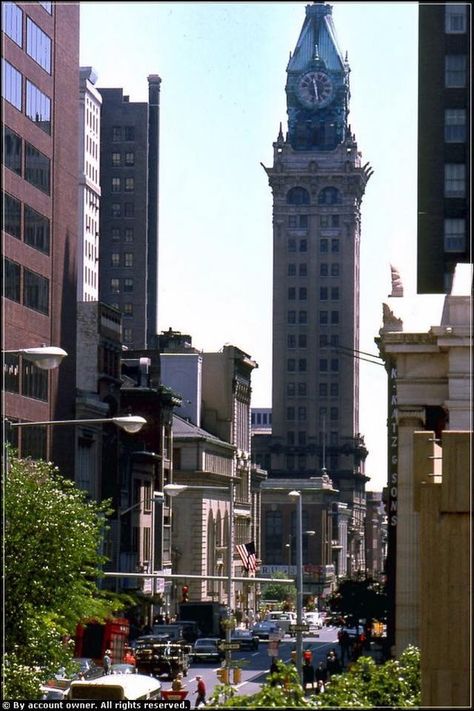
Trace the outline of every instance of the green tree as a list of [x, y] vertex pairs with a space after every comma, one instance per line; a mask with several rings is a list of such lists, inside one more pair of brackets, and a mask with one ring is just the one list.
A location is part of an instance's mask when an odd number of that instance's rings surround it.
[[384, 587], [378, 582], [370, 578], [358, 579], [348, 579], [340, 582], [337, 591], [331, 595], [328, 601], [333, 621], [342, 620], [344, 624], [353, 625], [358, 624], [359, 619], [366, 619], [369, 623], [373, 620], [385, 621], [387, 614], [387, 597]]
[[39, 683], [49, 678], [60, 666], [71, 667], [71, 643], [67, 641], [75, 632], [77, 623], [92, 618], [103, 620], [119, 606], [115, 596], [99, 589], [96, 582], [104, 559], [99, 553], [109, 506], [87, 500], [87, 495], [71, 481], [61, 476], [51, 464], [40, 461], [22, 460], [11, 455], [4, 485], [4, 514], [5, 518], [4, 549], [5, 600], [4, 609], [4, 699], [39, 698]]
[[296, 599], [296, 587], [293, 585], [278, 583], [278, 579], [286, 579], [287, 575], [282, 572], [276, 572], [271, 577], [276, 581], [262, 585], [262, 590], [261, 597], [262, 601], [269, 600], [273, 600], [281, 602], [288, 602], [293, 603]]

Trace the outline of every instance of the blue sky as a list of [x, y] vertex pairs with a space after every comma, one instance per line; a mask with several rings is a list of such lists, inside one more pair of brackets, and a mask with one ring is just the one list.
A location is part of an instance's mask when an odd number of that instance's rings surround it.
[[[98, 73], [97, 87], [122, 87], [132, 101], [147, 101], [147, 75], [158, 74], [162, 77], [161, 100], [159, 331], [171, 328], [191, 335], [196, 348], [213, 352], [230, 342], [247, 352], [260, 364], [253, 376], [253, 406], [271, 406], [272, 225], [270, 188], [261, 163], [270, 167], [280, 122], [286, 131], [286, 66], [304, 20], [306, 3], [294, 2], [133, 2], [82, 2], [81, 7], [81, 65], [92, 65]], [[362, 205], [361, 272], [361, 350], [378, 353], [374, 340], [382, 323], [382, 304], [391, 290], [390, 263], [399, 268], [406, 292], [415, 292], [416, 256], [417, 49], [417, 2], [333, 2], [333, 15], [340, 47], [348, 55], [351, 68], [351, 99], [349, 120], [364, 161], [374, 168]], [[370, 453], [366, 463], [370, 489], [381, 490], [386, 481], [386, 374], [383, 367], [361, 362], [360, 427]]]

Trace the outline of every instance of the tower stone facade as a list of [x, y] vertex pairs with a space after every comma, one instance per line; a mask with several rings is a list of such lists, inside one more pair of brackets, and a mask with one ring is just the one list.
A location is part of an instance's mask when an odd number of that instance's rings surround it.
[[359, 371], [356, 353], [359, 346], [359, 302], [360, 208], [366, 184], [372, 172], [368, 164], [364, 165], [348, 121], [349, 92], [349, 66], [337, 46], [331, 6], [321, 3], [307, 5], [305, 20], [294, 52], [287, 67], [287, 95], [288, 133], [284, 136], [281, 126], [274, 148], [273, 167], [265, 167], [273, 195], [273, 385], [272, 400], [271, 476], [307, 478], [321, 475], [321, 470], [327, 470], [342, 500], [348, 503], [353, 512], [351, 532], [355, 541], [348, 554], [353, 569], [364, 568], [363, 547], [357, 540], [363, 539], [364, 491], [364, 460], [367, 454], [359, 428]]

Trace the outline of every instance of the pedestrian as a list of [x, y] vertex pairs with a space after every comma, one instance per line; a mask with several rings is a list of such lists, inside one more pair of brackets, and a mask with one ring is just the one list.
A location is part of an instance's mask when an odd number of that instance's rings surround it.
[[349, 660], [349, 655], [350, 639], [347, 630], [340, 630], [338, 633], [338, 637], [341, 653], [341, 664], [344, 665], [345, 659]]
[[206, 703], [206, 689], [204, 681], [201, 676], [196, 676], [197, 687], [194, 693], [197, 694], [195, 709]]
[[303, 688], [305, 692], [314, 690], [315, 673], [314, 669], [309, 658], [305, 658], [302, 670], [303, 672]]
[[[276, 660], [276, 656], [272, 657], [272, 662], [270, 668], [270, 674], [274, 674], [278, 673], [278, 666]], [[273, 677], [270, 682], [271, 687], [272, 686], [276, 686], [277, 685], [277, 681], [276, 677]]]
[[183, 684], [182, 678], [182, 674], [178, 673], [174, 680], [173, 679], [171, 687], [173, 691], [182, 691], [184, 687]]
[[339, 659], [336, 654], [335, 649], [333, 649], [328, 652], [326, 659], [326, 664], [328, 679], [330, 679], [332, 675], [341, 673], [341, 665]]
[[136, 664], [136, 660], [132, 650], [131, 647], [125, 647], [125, 653], [123, 658], [123, 662], [126, 664], [134, 665]]
[[315, 671], [315, 678], [317, 682], [321, 682], [325, 684], [327, 680], [327, 670], [325, 665], [323, 661], [320, 661]]
[[104, 653], [103, 660], [103, 675], [107, 675], [111, 673], [112, 658], [111, 655], [112, 654], [110, 649], [106, 649]]

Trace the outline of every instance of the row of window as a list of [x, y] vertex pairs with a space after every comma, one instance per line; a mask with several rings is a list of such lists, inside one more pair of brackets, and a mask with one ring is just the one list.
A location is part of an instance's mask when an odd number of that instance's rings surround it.
[[[322, 262], [320, 266], [319, 276], [324, 277], [340, 277], [340, 264], [336, 262], [330, 263]], [[287, 269], [287, 274], [290, 278], [294, 276], [305, 277], [308, 275], [307, 263], [304, 262], [297, 265], [296, 263], [289, 263]]]
[[[307, 382], [287, 382], [286, 393], [288, 397], [307, 397]], [[321, 382], [319, 385], [319, 396], [323, 398], [330, 397], [339, 397], [339, 382], [333, 382], [329, 383], [325, 382]]]
[[[22, 113], [25, 106], [25, 115], [46, 133], [51, 134], [51, 99], [45, 94], [34, 84], [27, 78], [24, 83], [24, 78], [22, 74], [6, 60], [2, 59], [2, 97]], [[23, 96], [23, 89], [25, 86], [25, 99]]]
[[131, 151], [125, 151], [122, 155], [122, 153], [118, 151], [114, 151], [111, 155], [111, 163], [112, 167], [120, 167], [124, 166], [126, 167], [130, 167], [135, 165], [135, 153]]
[[4, 386], [6, 391], [41, 400], [48, 401], [48, 372], [37, 367], [30, 361], [23, 358], [20, 366], [20, 359], [18, 355], [6, 354], [4, 358]]
[[6, 258], [4, 261], [5, 268], [4, 275], [5, 282], [4, 287], [4, 296], [9, 299], [34, 310], [47, 315], [49, 312], [49, 280], [41, 275], [29, 270], [17, 263]]
[[4, 126], [4, 135], [2, 161], [5, 166], [48, 195], [50, 194], [51, 180], [51, 162], [49, 158], [34, 147], [8, 128]]
[[[297, 313], [294, 309], [287, 312], [287, 324], [304, 324], [308, 323], [308, 312], [305, 310], [299, 310]], [[333, 324], [339, 324], [339, 311], [333, 310], [331, 311], [323, 310], [319, 312], [319, 323], [322, 325]]]
[[467, 77], [467, 55], [462, 54], [445, 55], [445, 88], [462, 88], [466, 87]]
[[128, 217], [132, 218], [135, 214], [135, 207], [134, 203], [112, 203], [111, 206], [111, 213], [110, 213], [113, 218]]
[[[307, 229], [309, 225], [309, 215], [305, 214], [300, 215], [288, 215], [288, 228], [293, 229]], [[319, 216], [319, 223], [321, 228], [338, 228], [340, 225], [340, 215], [336, 214], [325, 214]]]
[[272, 413], [251, 412], [251, 424], [272, 424]]
[[[300, 348], [307, 348], [307, 334], [287, 334], [287, 347], [291, 349]], [[339, 342], [339, 338], [337, 334], [331, 334], [330, 336], [327, 334], [321, 334], [319, 337], [319, 343], [320, 347], [326, 347], [330, 346], [337, 347]]]
[[[52, 45], [51, 38], [32, 21], [30, 17], [26, 16], [26, 53], [47, 72], [51, 75], [52, 53]], [[5, 2], [2, 5], [2, 31], [19, 46], [23, 48], [23, 12], [15, 3]]]
[[131, 141], [135, 140], [135, 126], [115, 126], [111, 128], [111, 134], [112, 142]]
[[[295, 186], [288, 191], [286, 199], [287, 204], [296, 205], [310, 205], [310, 195], [307, 189], [300, 186]], [[331, 205], [340, 204], [342, 201], [340, 192], [334, 187], [326, 187], [319, 192], [317, 198], [317, 205]]]
[[23, 237], [23, 241], [30, 246], [46, 254], [49, 254], [50, 248], [50, 220], [34, 210], [28, 204], [23, 204], [18, 200], [6, 193], [3, 196], [3, 228], [5, 232], [19, 239]]
[[[339, 287], [327, 287], [323, 286], [325, 287], [320, 287], [319, 296], [320, 300], [339, 300], [340, 296], [340, 292]], [[297, 289], [294, 287], [288, 287], [288, 300], [294, 300], [298, 297], [298, 300], [307, 300], [308, 296], [308, 291], [306, 287], [300, 287]]]
[[[120, 293], [121, 291], [130, 293], [134, 291], [134, 280], [131, 278], [126, 278], [121, 280], [118, 278], [111, 278], [110, 283], [110, 289], [111, 293]], [[122, 281], [122, 290], [120, 287], [120, 283]]]
[[[339, 372], [339, 358], [319, 358], [319, 372]], [[287, 361], [287, 372], [306, 372], [307, 368], [307, 358], [289, 358]]]
[[126, 268], [132, 268], [134, 265], [134, 254], [129, 252], [125, 252], [122, 256], [120, 253], [111, 253], [111, 267], [120, 267], [122, 266]]
[[119, 178], [121, 177], [113, 177], [111, 180], [111, 192], [120, 192], [123, 190], [126, 192], [132, 192], [135, 190], [134, 177]]
[[[333, 253], [339, 253], [340, 249], [340, 240], [336, 238], [329, 239], [324, 237], [320, 239], [319, 248], [320, 253], [327, 253], [330, 251]], [[290, 237], [287, 243], [287, 252], [293, 253], [297, 251], [302, 252], [308, 252], [308, 242], [305, 238], [298, 240], [294, 238]]]
[[[124, 242], [129, 243], [134, 241], [134, 227], [127, 227], [123, 229], [123, 236]], [[113, 242], [117, 242], [121, 240], [122, 236], [122, 229], [119, 227], [112, 227], [111, 230], [111, 239]]]
[[[297, 421], [305, 421], [307, 418], [307, 408], [303, 406], [296, 407], [292, 406], [286, 407], [286, 419], [289, 421], [299, 420]], [[323, 407], [319, 409], [320, 420], [322, 423], [328, 414], [331, 421], [337, 421], [339, 418], [339, 407]]]
[[444, 196], [447, 198], [462, 198], [466, 196], [466, 167], [464, 163], [452, 163], [450, 164], [445, 164], [444, 169]]

